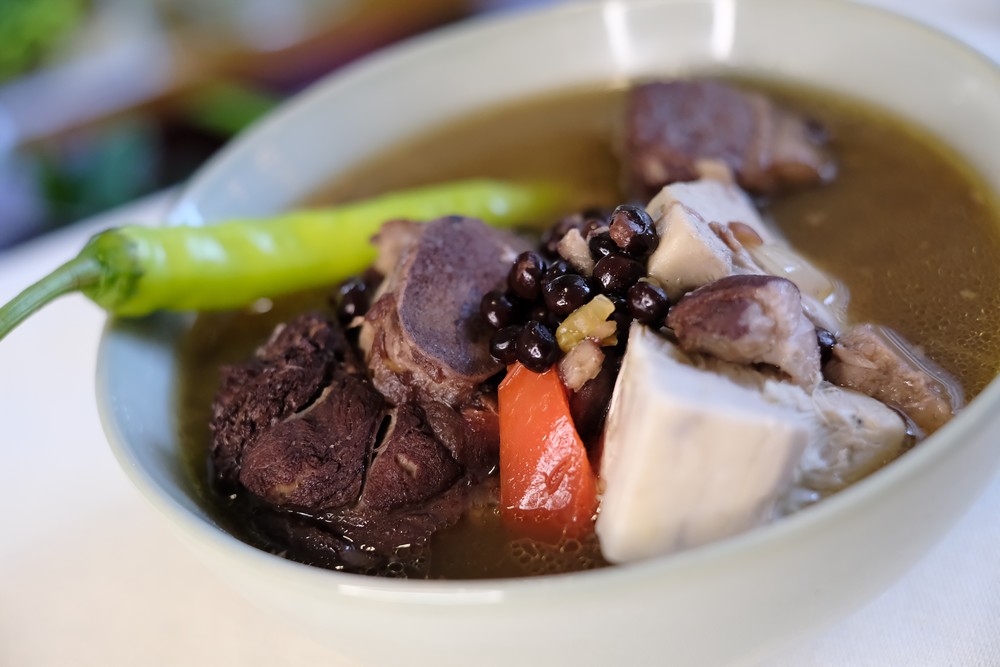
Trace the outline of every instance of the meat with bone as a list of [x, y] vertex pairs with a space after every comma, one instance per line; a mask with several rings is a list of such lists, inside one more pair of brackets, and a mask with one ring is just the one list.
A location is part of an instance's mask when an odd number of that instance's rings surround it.
[[307, 407], [320, 396], [336, 369], [341, 374], [363, 374], [365, 368], [352, 349], [340, 328], [321, 315], [310, 314], [277, 328], [269, 341], [258, 350], [253, 360], [244, 364], [222, 368], [221, 383], [214, 402], [210, 425], [212, 437], [210, 454], [217, 482], [228, 492], [236, 487], [246, 444], [268, 428]]
[[256, 539], [271, 549], [280, 550], [295, 559], [329, 568], [352, 572], [393, 576], [426, 577], [429, 566], [428, 544], [431, 534], [458, 521], [465, 507], [468, 486], [456, 483], [443, 493], [423, 503], [376, 514], [370, 511], [352, 510], [313, 516], [263, 507], [255, 510], [250, 520], [249, 529]]
[[423, 411], [414, 404], [406, 403], [393, 409], [390, 414], [390, 422], [384, 438], [369, 465], [364, 491], [361, 495], [360, 503], [362, 507], [378, 511], [388, 510], [428, 500], [446, 489], [459, 477], [461, 470], [448, 451], [437, 439], [428, 425]]
[[501, 365], [489, 354], [488, 343], [490, 333], [478, 314], [482, 295], [503, 285], [514, 257], [529, 247], [526, 241], [470, 218], [450, 217], [433, 221], [421, 227], [402, 251], [394, 241], [390, 248], [380, 247], [380, 252], [398, 252], [399, 262], [387, 276], [379, 297], [367, 314], [361, 337], [375, 385], [394, 405], [413, 399], [422, 402], [439, 401], [449, 405], [461, 404], [472, 396], [480, 383], [501, 370]]
[[336, 371], [335, 376], [317, 401], [306, 409], [264, 429], [246, 443], [239, 479], [248, 490], [276, 507], [317, 511], [335, 509], [354, 503], [360, 494], [364, 472], [384, 415], [384, 401], [367, 379]]
[[625, 152], [631, 179], [641, 194], [649, 196], [670, 182], [695, 180], [700, 174], [699, 163], [710, 160], [724, 163], [735, 175], [740, 186], [751, 192], [770, 193], [784, 188], [816, 184], [831, 179], [835, 172], [834, 164], [822, 147], [824, 136], [813, 124], [774, 104], [764, 96], [712, 81], [674, 81], [663, 83], [651, 83], [633, 88], [627, 100]]
[[839, 337], [833, 348], [832, 358], [823, 368], [824, 375], [833, 383], [856, 390], [897, 408], [905, 414], [926, 434], [932, 433], [945, 424], [963, 404], [963, 396], [959, 383], [946, 372], [921, 354], [898, 334], [890, 329], [869, 324], [863, 324], [852, 328]]
[[734, 275], [708, 284], [685, 295], [670, 311], [666, 322], [674, 331], [684, 351], [709, 354], [723, 360], [740, 364], [766, 363], [775, 366], [809, 392], [820, 382], [820, 352], [815, 329], [803, 311], [799, 292], [793, 283], [783, 278], [758, 275]]
[[462, 497], [470, 484], [482, 479], [495, 464], [499, 441], [495, 404], [488, 396], [477, 395], [458, 407], [437, 403], [425, 410], [412, 401], [391, 408], [375, 389], [336, 323], [319, 315], [305, 315], [280, 328], [250, 362], [222, 369], [225, 382], [213, 405], [213, 464], [234, 476], [224, 487], [227, 493], [242, 487], [251, 494], [244, 500], [254, 506], [251, 529], [276, 551], [298, 546], [318, 560], [361, 571], [393, 563], [410, 570], [426, 567], [426, 561], [403, 562], [399, 545], [424, 545], [433, 533], [460, 518]]

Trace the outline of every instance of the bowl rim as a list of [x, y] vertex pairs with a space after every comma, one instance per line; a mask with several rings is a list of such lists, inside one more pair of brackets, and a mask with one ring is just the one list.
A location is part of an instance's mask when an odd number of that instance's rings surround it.
[[[165, 218], [165, 224], [170, 226], [211, 224], [198, 212], [195, 200], [204, 183], [214, 180], [244, 158], [249, 146], [261, 142], [284, 125], [302, 109], [312, 105], [314, 100], [329, 94], [328, 89], [352, 85], [355, 80], [372, 76], [381, 70], [394, 67], [397, 60], [451, 48], [453, 44], [495, 31], [508, 31], [523, 23], [602, 12], [608, 6], [623, 6], [629, 9], [665, 5], [715, 6], [720, 0], [563, 0], [558, 4], [538, 8], [522, 7], [500, 15], [486, 14], [434, 29], [400, 41], [357, 59], [327, 74], [243, 130], [239, 136], [225, 145], [205, 162], [188, 181], [181, 185]], [[854, 13], [893, 25], [893, 29], [910, 31], [967, 61], [970, 65], [990, 72], [994, 78], [1000, 79], [1000, 64], [961, 40], [916, 18], [858, 0], [796, 0], [796, 10], [806, 7], [819, 8], [815, 11]], [[781, 0], [738, 0], [740, 8], [771, 4], [779, 4]], [[1000, 191], [993, 193], [1000, 199]]]
[[[117, 320], [111, 317], [105, 325], [98, 349], [96, 387], [99, 416], [116, 460], [149, 503], [168, 520], [171, 527], [212, 550], [245, 562], [248, 567], [269, 569], [269, 574], [291, 583], [336, 590], [343, 595], [399, 604], [479, 606], [523, 598], [537, 599], [557, 593], [564, 599], [580, 596], [591, 597], [613, 589], [648, 586], [652, 580], [673, 577], [778, 547], [786, 542], [808, 534], [864, 507], [969, 442], [994, 418], [995, 406], [1000, 404], [1000, 378], [995, 378], [950, 422], [903, 457], [822, 502], [781, 519], [727, 539], [668, 556], [594, 570], [555, 575], [505, 579], [451, 580], [416, 580], [381, 578], [338, 572], [298, 563], [253, 547], [192, 512], [167, 493], [151, 477], [124, 438], [110, 399], [113, 394], [107, 360], [115, 343]], [[193, 201], [202, 185], [240, 161], [247, 146], [263, 140], [287, 118], [329, 90], [393, 65], [406, 56], [452, 48], [456, 42], [497, 31], [504, 32], [526, 23], [600, 11], [606, 6], [713, 5], [713, 0], [602, 0], [593, 2], [564, 4], [472, 19], [412, 38], [355, 61], [318, 81], [224, 147], [184, 186], [168, 216], [167, 225], [190, 223], [199, 218]], [[978, 69], [1000, 91], [1000, 64], [956, 38], [910, 17], [852, 0], [801, 0], [795, 5], [819, 12], [839, 12], [892, 26], [893, 30], [917, 31], [919, 38]], [[740, 8], [769, 3], [777, 4], [777, 0], [740, 0]]]

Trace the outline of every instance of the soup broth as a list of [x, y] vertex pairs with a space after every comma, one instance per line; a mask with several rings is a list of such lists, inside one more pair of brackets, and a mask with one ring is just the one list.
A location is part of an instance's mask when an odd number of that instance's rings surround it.
[[[896, 329], [959, 379], [970, 400], [995, 376], [1000, 352], [1000, 217], [987, 187], [950, 151], [926, 134], [870, 106], [812, 90], [752, 82], [753, 86], [826, 125], [839, 166], [837, 178], [829, 185], [782, 195], [760, 204], [796, 248], [846, 284], [851, 291], [851, 320], [877, 322]], [[620, 165], [613, 146], [624, 93], [618, 90], [586, 90], [528, 101], [451, 123], [374, 158], [336, 180], [309, 204], [347, 201], [399, 188], [439, 181], [480, 176], [517, 179], [536, 178], [564, 182], [579, 193], [578, 206], [613, 206], [626, 200], [620, 185]], [[306, 309], [325, 306], [326, 293], [303, 295], [261, 304], [253, 311], [200, 315], [183, 346], [181, 357], [180, 427], [189, 469], [207, 505], [214, 506], [220, 525], [249, 541], [240, 513], [253, 508], [236, 508], [209, 488], [208, 455], [210, 408], [221, 365], [246, 360], [277, 324]], [[511, 538], [504, 530], [487, 488], [459, 524], [436, 535], [432, 544], [432, 577], [453, 578], [523, 576], [604, 566], [596, 539], [551, 546]]]

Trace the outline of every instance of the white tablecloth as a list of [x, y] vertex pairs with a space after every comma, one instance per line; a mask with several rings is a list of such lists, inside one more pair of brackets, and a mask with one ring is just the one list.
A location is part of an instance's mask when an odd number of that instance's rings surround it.
[[[0, 562], [0, 667], [162, 667], [178, 665], [228, 667], [337, 664], [331, 653], [282, 622], [246, 604], [181, 547], [116, 467], [99, 426], [93, 396], [95, 350], [104, 315], [87, 300], [74, 295], [40, 313], [0, 344]], [[1000, 659], [1000, 477], [940, 546], [882, 597], [818, 637], [807, 641], [760, 667], [998, 667]], [[160, 195], [99, 220], [86, 222], [0, 256], [0, 300], [5, 300], [45, 271], [72, 255], [93, 231], [124, 220], [157, 219], [168, 199]], [[882, 1], [948, 29], [1000, 62], [1000, 0]]]

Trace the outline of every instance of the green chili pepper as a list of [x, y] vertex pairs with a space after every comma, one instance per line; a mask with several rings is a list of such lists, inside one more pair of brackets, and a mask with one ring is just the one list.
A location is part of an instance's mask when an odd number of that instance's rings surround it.
[[121, 227], [96, 234], [77, 256], [22, 292], [0, 310], [0, 340], [29, 315], [59, 296], [78, 290], [109, 312], [120, 316], [142, 316], [158, 310], [215, 310], [242, 307], [258, 299], [331, 284], [362, 271], [376, 258], [370, 239], [385, 221], [396, 218], [426, 221], [453, 213], [479, 218], [494, 226], [510, 226], [543, 220], [566, 206], [566, 192], [549, 184], [522, 184], [485, 180], [470, 180], [402, 191], [330, 209], [300, 210], [271, 219], [237, 220], [204, 227]]

